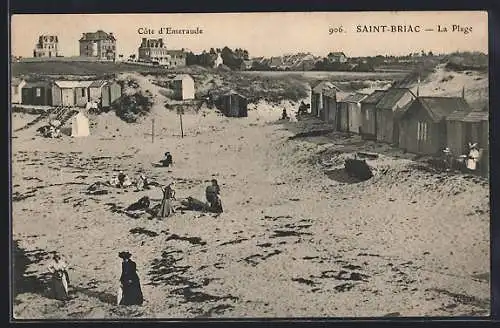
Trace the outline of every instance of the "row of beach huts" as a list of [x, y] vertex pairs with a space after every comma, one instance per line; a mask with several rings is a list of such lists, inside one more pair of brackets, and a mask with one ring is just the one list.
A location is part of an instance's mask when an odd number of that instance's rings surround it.
[[16, 104], [46, 106], [81, 107], [85, 107], [89, 102], [97, 103], [103, 108], [109, 108], [113, 102], [121, 97], [122, 89], [120, 85], [115, 81], [100, 80], [92, 81], [68, 81], [64, 80], [56, 81], [34, 81], [28, 82], [22, 79], [13, 78], [11, 85], [11, 103]]
[[[122, 94], [122, 88], [118, 82], [114, 80], [99, 80], [89, 81], [85, 80], [79, 81], [75, 80], [37, 81], [28, 82], [22, 79], [13, 78], [11, 85], [11, 98], [13, 104], [48, 106], [79, 107], [85, 107], [89, 103], [97, 103], [103, 108], [109, 108], [113, 102], [120, 98]], [[173, 99], [184, 100], [195, 99], [195, 89], [194, 80], [190, 75], [184, 74], [178, 75], [174, 75], [169, 78], [169, 87], [173, 90]]]
[[487, 110], [473, 110], [465, 99], [463, 90], [461, 97], [441, 97], [416, 95], [408, 88], [392, 87], [386, 90], [376, 90], [370, 94], [354, 93], [350, 94], [344, 92], [331, 82], [323, 81], [311, 88], [311, 113], [334, 126], [335, 130], [359, 134], [365, 139], [388, 143], [412, 153], [433, 156], [441, 154], [446, 147], [454, 154], [458, 156], [469, 152], [469, 144], [476, 144], [482, 151], [482, 161], [487, 167], [489, 159], [489, 114]]

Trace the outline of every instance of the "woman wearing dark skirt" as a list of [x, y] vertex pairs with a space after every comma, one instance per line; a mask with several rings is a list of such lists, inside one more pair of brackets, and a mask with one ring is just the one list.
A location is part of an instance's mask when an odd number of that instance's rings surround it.
[[65, 261], [61, 259], [59, 255], [54, 254], [52, 263], [50, 263], [48, 268], [50, 273], [52, 273], [52, 287], [53, 297], [58, 300], [68, 300], [68, 293], [69, 277], [67, 269], [67, 265]]
[[118, 300], [119, 305], [142, 305], [143, 301], [143, 296], [142, 292], [139, 278], [137, 274], [136, 267], [136, 263], [130, 259], [131, 255], [129, 252], [120, 252], [119, 257], [123, 259], [122, 266], [122, 273], [120, 278], [121, 286], [121, 295], [119, 301]]

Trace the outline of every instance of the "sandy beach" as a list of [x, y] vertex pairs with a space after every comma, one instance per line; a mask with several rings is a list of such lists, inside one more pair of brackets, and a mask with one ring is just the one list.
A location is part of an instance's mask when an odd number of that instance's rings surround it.
[[[13, 213], [12, 228], [15, 255], [14, 316], [18, 319], [45, 318], [133, 318], [261, 317], [473, 316], [489, 314], [490, 285], [489, 280], [489, 188], [487, 180], [479, 177], [431, 172], [413, 160], [414, 156], [386, 146], [333, 132], [319, 137], [289, 138], [300, 132], [324, 128], [314, 119], [292, 122], [278, 121], [282, 107], [295, 108], [298, 104], [284, 103], [274, 107], [262, 102], [250, 109], [248, 118], [227, 118], [208, 111], [183, 115], [184, 139], [180, 135], [178, 115], [155, 107], [152, 116], [136, 124], [126, 124], [112, 113], [92, 117], [91, 136], [84, 138], [45, 139], [34, 135], [38, 125], [12, 134]], [[119, 211], [145, 195], [158, 204], [163, 196], [159, 187], [139, 192], [129, 189], [107, 188], [108, 194], [88, 196], [85, 191], [91, 184], [108, 179], [120, 169], [134, 179], [140, 172], [161, 184], [175, 180], [178, 200], [192, 196], [203, 201], [205, 188], [213, 177], [219, 181], [224, 210], [220, 216], [193, 211], [181, 211], [163, 220], [148, 217], [132, 218]], [[129, 250], [137, 265], [145, 300], [143, 306], [115, 306], [120, 270], [118, 251]], [[50, 299], [47, 294], [47, 264], [53, 251], [62, 255], [70, 265], [70, 300], [65, 303]], [[344, 160], [359, 151], [375, 152], [379, 157], [366, 161], [373, 169], [374, 177], [364, 182], [351, 181], [343, 171]], [[167, 150], [175, 156], [173, 168], [154, 167]], [[30, 121], [28, 114], [13, 114], [13, 130]], [[155, 140], [151, 138], [151, 117], [155, 117]]]

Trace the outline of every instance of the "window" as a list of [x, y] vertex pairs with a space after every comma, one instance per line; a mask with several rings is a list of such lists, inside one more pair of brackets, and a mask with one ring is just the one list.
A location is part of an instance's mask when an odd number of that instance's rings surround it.
[[369, 121], [369, 112], [367, 109], [365, 112], [365, 117], [366, 121]]
[[36, 88], [36, 97], [41, 97], [41, 88]]
[[82, 88], [82, 95], [80, 96], [85, 97], [85, 90], [86, 89]]
[[428, 127], [427, 122], [418, 122], [417, 127], [417, 140], [422, 141], [427, 141], [428, 139]]

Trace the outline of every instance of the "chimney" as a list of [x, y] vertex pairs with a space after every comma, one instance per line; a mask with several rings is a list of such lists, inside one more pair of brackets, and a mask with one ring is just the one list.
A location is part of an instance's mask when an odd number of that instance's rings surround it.
[[465, 101], [465, 86], [463, 86], [462, 91], [462, 97]]

